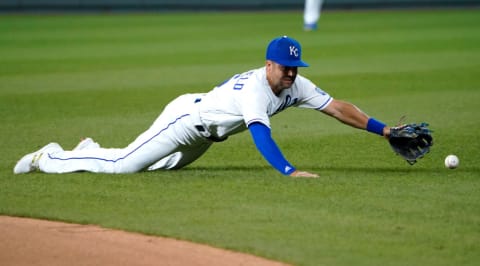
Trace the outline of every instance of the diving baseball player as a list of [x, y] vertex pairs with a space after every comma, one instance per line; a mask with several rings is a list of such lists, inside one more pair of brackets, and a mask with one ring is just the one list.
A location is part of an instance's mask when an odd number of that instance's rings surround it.
[[272, 40], [267, 47], [265, 66], [235, 75], [220, 84], [208, 93], [190, 94], [183, 95], [170, 102], [150, 127], [125, 148], [103, 148], [90, 138], [84, 140], [74, 149], [70, 151], [64, 150], [58, 143], [51, 143], [37, 151], [26, 155], [20, 159], [14, 168], [14, 174], [27, 173], [38, 170], [47, 173], [64, 173], [82, 171], [101, 173], [130, 173], [146, 170], [169, 169], [179, 169], [191, 163], [204, 154], [213, 143], [224, 141], [230, 136], [248, 129], [258, 150], [273, 168], [285, 175], [297, 177], [318, 177], [317, 174], [299, 170], [285, 158], [271, 136], [270, 117], [292, 106], [317, 110], [331, 116], [348, 125], [375, 133], [382, 136], [388, 136], [390, 128], [383, 123], [368, 116], [352, 104], [334, 99], [327, 93], [306, 78], [298, 74], [298, 68], [309, 66], [301, 58], [301, 45], [294, 39], [284, 36]]

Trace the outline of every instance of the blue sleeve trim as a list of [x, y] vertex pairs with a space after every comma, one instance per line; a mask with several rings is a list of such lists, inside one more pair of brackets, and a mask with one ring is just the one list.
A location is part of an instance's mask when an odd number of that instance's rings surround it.
[[249, 125], [249, 130], [251, 134], [255, 144], [257, 148], [263, 156], [274, 168], [280, 172], [285, 175], [289, 175], [295, 171], [296, 169], [285, 159], [280, 150], [274, 141], [271, 136], [271, 130], [265, 125], [261, 123], [256, 122]]

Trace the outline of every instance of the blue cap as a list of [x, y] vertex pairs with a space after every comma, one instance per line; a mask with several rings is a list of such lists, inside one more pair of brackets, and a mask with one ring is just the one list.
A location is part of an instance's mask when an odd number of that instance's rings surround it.
[[308, 67], [308, 64], [301, 60], [301, 46], [298, 41], [292, 38], [286, 36], [282, 36], [272, 40], [267, 48], [266, 55], [266, 59], [273, 61], [278, 64], [285, 66], [292, 67]]

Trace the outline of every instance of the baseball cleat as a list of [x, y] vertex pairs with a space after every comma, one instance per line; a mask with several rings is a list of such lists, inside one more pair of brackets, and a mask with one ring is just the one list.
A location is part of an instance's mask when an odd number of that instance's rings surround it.
[[73, 150], [75, 151], [78, 150], [91, 149], [96, 148], [100, 148], [100, 145], [97, 143], [91, 138], [87, 137], [87, 138], [81, 140]]
[[32, 172], [38, 169], [38, 162], [40, 158], [41, 158], [43, 154], [47, 153], [47, 154], [56, 152], [63, 151], [62, 147], [57, 143], [50, 143], [48, 144], [37, 151], [26, 155], [20, 159], [17, 163], [14, 168], [14, 174], [19, 174]]

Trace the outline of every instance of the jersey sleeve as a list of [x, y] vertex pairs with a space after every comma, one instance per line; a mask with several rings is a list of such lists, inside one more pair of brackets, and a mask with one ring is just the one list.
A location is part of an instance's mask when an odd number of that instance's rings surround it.
[[252, 98], [250, 99], [251, 101], [243, 106], [243, 114], [245, 123], [247, 127], [254, 123], [260, 123], [265, 125], [270, 128], [270, 122], [265, 105], [269, 103], [263, 103], [264, 101], [260, 97], [256, 97], [256, 99]]
[[297, 105], [298, 107], [314, 109], [318, 110], [322, 110], [328, 106], [332, 102], [333, 98], [329, 94], [318, 87], [314, 83], [307, 79], [299, 75], [297, 78], [298, 79], [297, 88], [299, 91], [300, 96], [301, 94], [300, 100], [301, 99]]

